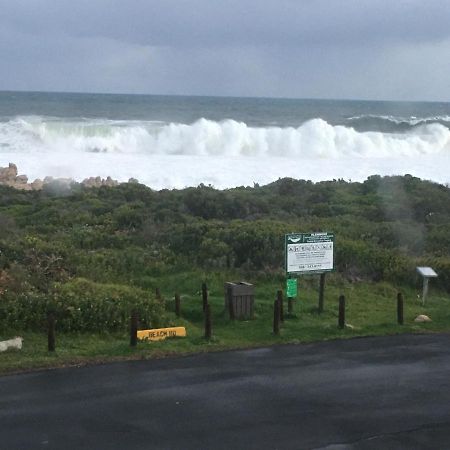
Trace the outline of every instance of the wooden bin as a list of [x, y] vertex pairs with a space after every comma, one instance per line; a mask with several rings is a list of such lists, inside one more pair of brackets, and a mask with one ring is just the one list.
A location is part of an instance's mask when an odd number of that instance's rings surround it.
[[253, 317], [254, 301], [254, 286], [246, 282], [243, 281], [239, 282], [226, 282], [224, 286], [225, 290], [225, 309], [229, 311], [229, 302], [232, 301], [233, 303], [234, 315], [236, 319], [250, 319]]

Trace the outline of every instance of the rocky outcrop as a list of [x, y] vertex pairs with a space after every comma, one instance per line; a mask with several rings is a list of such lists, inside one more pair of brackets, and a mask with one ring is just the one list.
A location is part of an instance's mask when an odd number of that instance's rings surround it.
[[13, 182], [14, 182], [17, 177], [18, 171], [17, 172], [17, 167], [14, 163], [9, 163], [9, 166], [5, 168], [0, 168], [0, 182], [4, 183]]
[[30, 190], [34, 188], [28, 182], [28, 177], [25, 175], [18, 175], [17, 165], [9, 162], [9, 166], [5, 168], [0, 168], [0, 184], [9, 186], [17, 189]]
[[118, 180], [113, 180], [112, 178], [108, 176], [105, 180], [100, 177], [92, 177], [84, 179], [81, 183], [83, 186], [88, 187], [115, 186], [119, 184]]
[[31, 183], [31, 186], [33, 190], [39, 190], [43, 188], [44, 184], [43, 180], [37, 179]]
[[[61, 178], [45, 177], [44, 180], [37, 179], [30, 183], [28, 183], [28, 177], [25, 175], [18, 175], [18, 170], [16, 165], [9, 162], [9, 166], [4, 168], [0, 168], [0, 185], [4, 185], [23, 190], [38, 190], [42, 189], [46, 186], [50, 186], [58, 188], [70, 189], [72, 184], [78, 184], [73, 179], [67, 178]], [[90, 188], [96, 188], [104, 186], [116, 186], [120, 183], [108, 176], [106, 179], [99, 177], [90, 177], [83, 180], [80, 184], [83, 186]], [[130, 183], [138, 182], [138, 180], [130, 179]]]

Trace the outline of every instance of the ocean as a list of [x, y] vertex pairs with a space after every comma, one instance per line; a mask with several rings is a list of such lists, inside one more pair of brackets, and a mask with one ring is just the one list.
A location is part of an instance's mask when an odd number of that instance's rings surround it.
[[203, 184], [221, 188], [266, 184], [283, 177], [318, 181], [336, 179], [362, 181], [371, 175], [399, 175], [408, 174], [446, 184], [450, 182], [450, 103], [354, 101], [328, 100], [172, 96], [54, 93], [0, 92], [0, 168], [15, 162], [21, 174], [26, 174], [30, 181], [47, 176], [70, 178], [80, 181], [91, 176], [111, 177], [120, 181], [134, 178], [154, 189], [181, 188]]

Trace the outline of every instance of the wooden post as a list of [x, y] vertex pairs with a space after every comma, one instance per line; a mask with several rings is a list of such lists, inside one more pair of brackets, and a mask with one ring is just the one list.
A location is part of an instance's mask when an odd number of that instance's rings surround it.
[[338, 325], [340, 329], [344, 329], [345, 327], [345, 296], [343, 295], [342, 294], [339, 298], [339, 314]]
[[161, 300], [162, 296], [161, 298], [161, 293], [159, 287], [156, 287], [155, 292], [155, 296], [156, 300]]
[[425, 304], [428, 293], [429, 287], [429, 278], [424, 276], [423, 279], [423, 287], [422, 302], [423, 307]]
[[[292, 314], [293, 312], [293, 303], [294, 299], [295, 298], [287, 296], [288, 302], [288, 314]], [[290, 290], [286, 289], [286, 293], [288, 296], [289, 291]], [[289, 274], [288, 279], [288, 280], [292, 278]]]
[[47, 312], [48, 335], [48, 351], [50, 352], [54, 352], [55, 350], [55, 316], [54, 312]]
[[274, 301], [274, 309], [273, 328], [273, 334], [275, 335], [279, 335], [280, 333], [280, 311], [279, 307], [280, 303], [279, 303], [278, 299]]
[[397, 296], [397, 321], [399, 325], [403, 325], [404, 321], [403, 316], [403, 297], [402, 293], [398, 293]]
[[282, 290], [278, 290], [277, 293], [277, 300], [279, 303], [279, 311], [280, 321], [283, 322], [284, 322], [284, 317], [283, 298], [283, 292]]
[[232, 293], [232, 287], [230, 286], [229, 285], [227, 289], [228, 307], [230, 320], [235, 320], [235, 314], [233, 302]]
[[133, 310], [130, 319], [130, 346], [132, 347], [136, 347], [137, 343], [137, 339], [138, 319], [137, 311]]
[[293, 313], [293, 299], [292, 297], [288, 297], [288, 313], [291, 314]]
[[210, 305], [208, 303], [205, 308], [205, 339], [211, 339], [212, 333], [211, 311]]
[[208, 292], [206, 283], [202, 283], [202, 298], [203, 310], [205, 313], [208, 303]]
[[324, 310], [324, 299], [325, 283], [325, 279], [326, 273], [321, 273], [320, 275], [319, 294], [319, 299], [318, 310], [319, 314], [323, 312]]
[[179, 293], [175, 293], [175, 312], [177, 317], [180, 317], [181, 315], [181, 304], [180, 295]]

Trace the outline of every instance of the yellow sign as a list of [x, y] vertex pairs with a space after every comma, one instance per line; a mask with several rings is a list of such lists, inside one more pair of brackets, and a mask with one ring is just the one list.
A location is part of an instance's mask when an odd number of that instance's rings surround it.
[[143, 340], [149, 340], [154, 341], [166, 339], [168, 337], [186, 337], [186, 331], [185, 327], [171, 327], [169, 328], [165, 328], [145, 330], [138, 330], [137, 335], [138, 339]]

